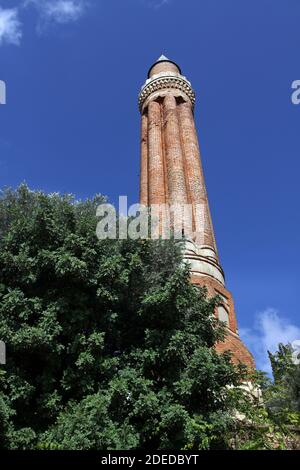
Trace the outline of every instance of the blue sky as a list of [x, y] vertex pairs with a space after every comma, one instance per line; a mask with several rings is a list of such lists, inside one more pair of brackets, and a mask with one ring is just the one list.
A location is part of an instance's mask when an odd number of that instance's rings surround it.
[[300, 4], [297, 0], [70, 0], [0, 0], [0, 78], [7, 84], [7, 104], [0, 107], [0, 187], [7, 185], [15, 187], [25, 180], [31, 188], [74, 193], [79, 199], [101, 192], [115, 204], [119, 195], [128, 195], [130, 203], [137, 202], [139, 185], [139, 134], [140, 120], [137, 104], [137, 95], [150, 66], [162, 52], [180, 65], [184, 74], [190, 79], [197, 94], [195, 114], [218, 246], [229, 289], [233, 292], [241, 332], [256, 357], [259, 366], [267, 369], [265, 348], [274, 348], [277, 342], [300, 339], [299, 302], [300, 253], [299, 249], [300, 149], [299, 133], [300, 107], [291, 103], [291, 83], [300, 78], [298, 46], [300, 39]]

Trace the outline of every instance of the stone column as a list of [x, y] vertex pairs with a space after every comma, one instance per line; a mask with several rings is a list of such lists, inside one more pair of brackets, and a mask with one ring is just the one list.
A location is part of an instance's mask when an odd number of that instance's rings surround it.
[[[199, 237], [201, 244], [212, 247], [217, 255], [217, 251], [212, 223], [211, 219], [205, 182], [203, 171], [200, 160], [200, 153], [197, 132], [195, 126], [193, 113], [191, 103], [185, 102], [178, 106], [181, 131], [183, 148], [185, 158], [186, 170], [186, 179], [188, 188], [189, 200], [193, 205], [194, 223], [194, 227], [201, 227], [203, 231]], [[196, 211], [196, 205], [198, 205], [198, 211]]]
[[160, 104], [155, 101], [150, 101], [148, 108], [148, 201], [149, 205], [154, 204], [164, 204], [165, 202], [164, 168], [162, 141], [162, 134], [161, 111]]
[[140, 166], [141, 170], [140, 177], [140, 203], [148, 207], [148, 117], [146, 113], [142, 113], [141, 130], [141, 159]]

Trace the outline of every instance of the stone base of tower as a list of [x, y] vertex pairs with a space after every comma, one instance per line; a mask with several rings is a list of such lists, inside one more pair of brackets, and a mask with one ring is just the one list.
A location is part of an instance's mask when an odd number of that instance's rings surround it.
[[191, 274], [191, 283], [200, 287], [207, 287], [208, 295], [212, 297], [216, 295], [220, 296], [222, 300], [221, 304], [216, 311], [216, 315], [220, 321], [224, 321], [227, 326], [226, 330], [227, 332], [224, 342], [221, 342], [216, 345], [216, 350], [221, 353], [229, 350], [233, 355], [232, 359], [235, 364], [241, 363], [245, 365], [250, 369], [255, 369], [255, 363], [252, 355], [243, 343], [239, 337], [233, 299], [231, 293], [217, 280], [208, 276], [193, 272]]

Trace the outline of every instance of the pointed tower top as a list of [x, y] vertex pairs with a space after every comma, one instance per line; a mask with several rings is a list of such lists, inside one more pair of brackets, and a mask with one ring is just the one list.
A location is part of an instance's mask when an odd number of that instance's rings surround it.
[[148, 74], [148, 78], [150, 78], [151, 72], [154, 67], [158, 64], [164, 62], [172, 64], [176, 66], [180, 74], [181, 74], [181, 70], [179, 66], [173, 61], [169, 59], [163, 54], [158, 58], [158, 59], [150, 68]]
[[162, 54], [157, 61], [158, 62], [165, 61], [169, 61], [169, 59], [163, 54]]

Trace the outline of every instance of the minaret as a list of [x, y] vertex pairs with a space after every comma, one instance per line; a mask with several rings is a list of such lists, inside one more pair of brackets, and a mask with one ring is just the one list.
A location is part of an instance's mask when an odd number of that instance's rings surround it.
[[225, 276], [219, 260], [210, 212], [197, 135], [194, 119], [195, 94], [190, 82], [182, 75], [180, 67], [174, 62], [162, 55], [150, 68], [147, 79], [141, 90], [139, 97], [139, 105], [142, 117], [141, 130], [141, 154], [140, 199], [141, 204], [148, 206], [165, 204], [171, 208], [174, 204], [187, 205], [191, 208], [192, 235], [188, 234], [186, 243], [185, 258], [190, 265], [192, 284], [207, 287], [210, 296], [218, 294], [223, 301], [215, 315], [226, 324], [227, 334], [225, 342], [217, 344], [218, 351], [231, 350], [235, 361], [254, 367], [253, 357], [239, 338], [232, 296], [225, 286]]

